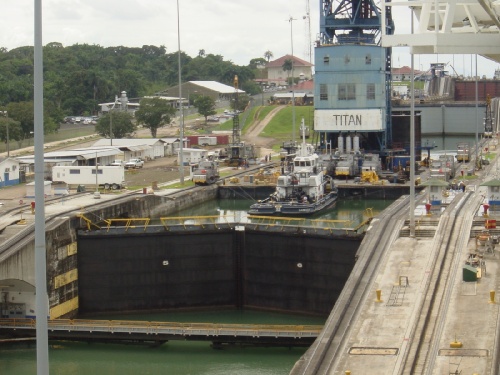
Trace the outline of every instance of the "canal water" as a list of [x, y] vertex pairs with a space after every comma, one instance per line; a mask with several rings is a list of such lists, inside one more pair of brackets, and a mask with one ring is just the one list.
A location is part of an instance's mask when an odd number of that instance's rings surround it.
[[[151, 347], [143, 345], [132, 345], [73, 342], [51, 342], [49, 350], [50, 374], [71, 375], [119, 375], [146, 374], [200, 375], [284, 375], [289, 373], [295, 363], [307, 348], [277, 348], [226, 346], [221, 350], [212, 349], [209, 342], [172, 341], [157, 347]], [[99, 319], [218, 323], [251, 324], [275, 324], [322, 325], [327, 317], [306, 316], [257, 311], [217, 310], [206, 311], [127, 315], [112, 315], [99, 317]], [[383, 200], [368, 200], [353, 198], [338, 201], [335, 207], [310, 218], [322, 220], [345, 220], [350, 223], [344, 227], [353, 227], [367, 218], [368, 211], [375, 215], [390, 205], [393, 201]], [[36, 349], [33, 345], [0, 346], [0, 364], [1, 374], [18, 375], [36, 375]], [[180, 212], [177, 216], [194, 216], [223, 215], [234, 216], [246, 221], [246, 211], [252, 202], [237, 199], [207, 202], [194, 208]]]

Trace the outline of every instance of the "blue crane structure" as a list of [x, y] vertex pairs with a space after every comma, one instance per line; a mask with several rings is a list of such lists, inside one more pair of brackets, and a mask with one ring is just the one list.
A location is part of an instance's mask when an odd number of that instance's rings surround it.
[[[363, 148], [380, 152], [393, 146], [391, 123], [391, 48], [381, 47], [381, 18], [380, 10], [373, 0], [320, 0], [320, 34], [315, 46], [315, 130], [320, 132], [321, 142], [337, 144], [335, 137], [354, 136], [358, 137]], [[391, 34], [394, 29], [390, 7], [386, 7], [386, 33]], [[340, 139], [338, 145], [345, 144]]]

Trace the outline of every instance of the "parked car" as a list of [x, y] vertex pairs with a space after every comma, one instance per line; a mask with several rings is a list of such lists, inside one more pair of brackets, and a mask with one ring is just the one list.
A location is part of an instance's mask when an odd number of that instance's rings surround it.
[[131, 159], [125, 164], [125, 168], [127, 169], [132, 168], [142, 168], [144, 164], [144, 162], [142, 159], [138, 158], [133, 158], [135, 159]]
[[114, 160], [111, 164], [110, 162], [110, 166], [124, 166], [125, 164], [126, 163], [122, 160]]

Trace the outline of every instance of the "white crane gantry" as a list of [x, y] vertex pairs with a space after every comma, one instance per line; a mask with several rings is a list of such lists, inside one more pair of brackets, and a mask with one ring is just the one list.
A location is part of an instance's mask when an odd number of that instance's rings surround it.
[[[382, 0], [381, 9], [392, 7], [393, 15], [396, 25], [396, 33], [392, 35], [386, 34], [382, 27], [382, 47], [396, 47], [409, 46], [413, 54], [478, 54], [495, 61], [500, 62], [500, 0], [406, 0], [393, 2]], [[405, 7], [411, 9], [410, 14], [415, 16], [417, 21], [413, 29], [413, 33], [398, 33], [398, 20], [394, 15], [395, 7]], [[385, 12], [382, 12], [382, 25], [386, 22]], [[407, 19], [408, 25], [412, 19]]]

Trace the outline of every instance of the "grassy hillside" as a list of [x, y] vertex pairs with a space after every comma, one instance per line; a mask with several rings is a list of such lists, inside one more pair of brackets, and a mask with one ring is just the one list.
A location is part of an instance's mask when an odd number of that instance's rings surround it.
[[[280, 140], [287, 140], [292, 139], [293, 127], [293, 106], [287, 106], [276, 114], [264, 130], [260, 135], [266, 137], [271, 137]], [[304, 117], [305, 125], [312, 128], [312, 124], [314, 115], [314, 107], [310, 106], [295, 106], [295, 139], [298, 139], [300, 135], [299, 131], [302, 118]]]

